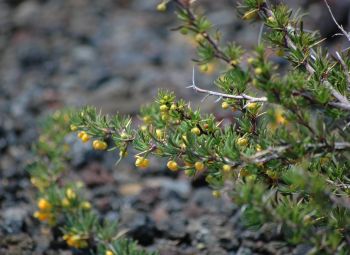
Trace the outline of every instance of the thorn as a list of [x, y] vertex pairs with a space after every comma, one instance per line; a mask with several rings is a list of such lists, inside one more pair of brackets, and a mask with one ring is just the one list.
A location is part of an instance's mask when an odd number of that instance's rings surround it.
[[222, 101], [222, 97], [220, 96], [221, 97], [217, 97], [219, 98], [215, 100], [215, 103], [218, 103], [221, 99]]

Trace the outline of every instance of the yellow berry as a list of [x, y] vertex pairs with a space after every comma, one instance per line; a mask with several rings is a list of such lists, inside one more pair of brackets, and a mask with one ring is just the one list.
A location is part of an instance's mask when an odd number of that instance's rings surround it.
[[127, 139], [128, 138], [128, 134], [126, 132], [122, 132], [120, 135], [121, 138], [123, 139]]
[[85, 134], [87, 133], [83, 134], [81, 138], [82, 142], [86, 143], [87, 142], [89, 141], [91, 137], [87, 134]]
[[261, 75], [263, 72], [262, 68], [258, 67], [254, 69], [255, 74], [257, 75]]
[[148, 124], [151, 122], [151, 117], [149, 116], [144, 116], [143, 119], [144, 122]]
[[71, 188], [67, 188], [66, 192], [65, 193], [67, 198], [71, 200], [76, 198], [76, 194]]
[[147, 130], [147, 126], [146, 125], [142, 125], [140, 128], [142, 132], [143, 130], [143, 132]]
[[269, 16], [271, 17], [268, 17], [268, 21], [272, 23], [275, 22], [275, 18], [273, 16]]
[[195, 40], [199, 43], [201, 42], [206, 38], [202, 35], [204, 34], [199, 33], [197, 35], [196, 33]]
[[168, 110], [168, 106], [164, 104], [160, 106], [160, 111], [164, 111], [163, 112]]
[[221, 196], [221, 192], [217, 190], [216, 190], [212, 191], [212, 193], [213, 197], [218, 198], [222, 197]]
[[172, 104], [170, 108], [171, 110], [175, 111], [177, 108], [176, 104]]
[[36, 211], [38, 212], [35, 212], [33, 216], [39, 220], [42, 221], [46, 221], [50, 219], [51, 215], [50, 213], [40, 211]]
[[149, 160], [143, 157], [138, 157], [135, 162], [135, 166], [141, 168], [147, 168], [149, 165]]
[[200, 129], [197, 127], [195, 127], [191, 129], [191, 132], [196, 135], [200, 135], [201, 133]]
[[186, 150], [186, 146], [187, 147], [185, 143], [181, 143], [180, 146], [182, 150]]
[[262, 151], [262, 147], [258, 144], [257, 146], [256, 144], [256, 151], [258, 152]]
[[256, 60], [252, 57], [251, 57], [247, 59], [248, 64], [250, 64], [250, 65], [254, 63], [255, 61]]
[[248, 143], [248, 139], [244, 137], [241, 137], [237, 139], [237, 144], [240, 146], [246, 146]]
[[37, 204], [39, 209], [45, 211], [51, 209], [52, 206], [51, 205], [49, 201], [43, 198], [41, 198], [39, 199]]
[[103, 150], [107, 149], [108, 146], [106, 142], [99, 140], [95, 140], [93, 143], [93, 148], [96, 150]]
[[178, 164], [174, 161], [170, 161], [167, 163], [167, 167], [172, 171], [177, 171], [178, 169]]
[[77, 134], [78, 138], [82, 139], [83, 136], [87, 134], [86, 133], [85, 131], [81, 131]]
[[225, 165], [224, 164], [222, 168], [223, 170], [223, 171], [227, 173], [231, 171], [231, 166], [226, 164]]
[[73, 131], [77, 131], [78, 127], [75, 125], [71, 124], [70, 126], [70, 130]]
[[224, 101], [221, 105], [222, 108], [224, 109], [228, 109], [230, 107], [229, 103], [225, 102]]
[[162, 12], [166, 11], [167, 7], [165, 2], [163, 2], [157, 5], [157, 11]]
[[114, 253], [110, 250], [106, 250], [105, 255], [114, 255]]
[[243, 20], [252, 20], [256, 18], [258, 14], [258, 10], [257, 9], [253, 9], [255, 10], [252, 10], [245, 12], [243, 16], [242, 17]]
[[65, 207], [69, 207], [70, 205], [70, 203], [68, 199], [67, 198], [63, 198], [61, 201], [62, 206]]
[[156, 135], [158, 139], [162, 139], [164, 137], [164, 133], [162, 129], [156, 129]]
[[86, 201], [85, 201], [81, 203], [81, 208], [85, 209], [86, 210], [92, 209], [90, 208], [92, 207], [90, 202]]
[[251, 111], [255, 110], [256, 108], [257, 110], [258, 104], [254, 102], [251, 102], [250, 104], [249, 102], [246, 108]]
[[198, 161], [194, 163], [196, 164], [194, 165], [196, 170], [199, 171], [203, 171], [204, 167], [205, 167], [203, 162]]

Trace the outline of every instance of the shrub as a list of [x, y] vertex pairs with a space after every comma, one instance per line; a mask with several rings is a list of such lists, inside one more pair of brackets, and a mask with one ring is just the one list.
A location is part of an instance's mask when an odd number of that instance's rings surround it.
[[[154, 156], [168, 159], [167, 167], [172, 171], [183, 171], [190, 178], [205, 173], [207, 183], [213, 188], [213, 196], [217, 197], [226, 193], [233, 202], [241, 206], [242, 216], [247, 226], [257, 229], [273, 224], [289, 245], [307, 244], [311, 246], [310, 254], [348, 254], [350, 250], [349, 154], [350, 146], [349, 118], [350, 102], [349, 50], [338, 52], [333, 56], [321, 45], [323, 41], [318, 33], [304, 30], [301, 16], [284, 5], [271, 6], [265, 0], [245, 0], [238, 7], [239, 15], [245, 20], [252, 22], [262, 22], [265, 30], [262, 40], [254, 50], [247, 53], [238, 44], [222, 42], [220, 34], [205, 16], [195, 13], [194, 1], [184, 0], [163, 1], [156, 9], [165, 11], [169, 3], [178, 6], [177, 15], [182, 24], [177, 28], [181, 33], [193, 37], [197, 44], [197, 63], [201, 71], [210, 71], [214, 63], [221, 68], [221, 75], [215, 80], [216, 90], [205, 90], [195, 83], [195, 76], [190, 88], [204, 95], [217, 97], [223, 109], [233, 111], [231, 124], [225, 125], [213, 115], [201, 114], [200, 110], [193, 110], [185, 101], [176, 99], [174, 92], [160, 91], [155, 102], [141, 109], [140, 117], [143, 122], [140, 126], [132, 125], [132, 118], [119, 115], [111, 116], [100, 114], [92, 107], [87, 107], [71, 115], [71, 130], [77, 132], [83, 143], [92, 140], [93, 148], [99, 150], [119, 150], [119, 160], [126, 156], [130, 145], [138, 151], [134, 164], [140, 168], [149, 168], [149, 157]], [[272, 49], [274, 55], [284, 58], [290, 65], [287, 73], [281, 74], [267, 53], [267, 49]], [[57, 196], [69, 198], [67, 187], [64, 192], [46, 192]], [[88, 246], [90, 240], [85, 240], [72, 246]], [[76, 227], [80, 223], [77, 219], [69, 221]], [[349, 35], [338, 25], [348, 40]], [[74, 204], [73, 211], [81, 204]], [[45, 219], [51, 221], [51, 216]]]

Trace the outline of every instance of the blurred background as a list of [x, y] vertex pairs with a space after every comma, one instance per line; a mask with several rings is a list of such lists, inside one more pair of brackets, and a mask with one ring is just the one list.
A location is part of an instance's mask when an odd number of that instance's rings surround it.
[[[202, 96], [185, 87], [190, 85], [193, 65], [191, 59], [195, 58], [195, 45], [193, 39], [169, 31], [178, 25], [172, 4], [164, 14], [154, 11], [159, 0], [0, 0], [0, 254], [72, 254], [64, 245], [52, 242], [52, 235], [32, 218], [34, 193], [24, 166], [33, 158], [29, 148], [38, 135], [39, 121], [44, 116], [64, 107], [79, 107], [87, 104], [92, 105], [108, 113], [130, 114], [136, 117], [140, 106], [152, 101], [160, 87], [174, 91], [179, 96], [208, 111], [221, 112], [211, 98], [201, 103]], [[127, 234], [151, 250], [160, 250], [162, 254], [277, 254], [275, 234], [264, 231], [256, 233], [244, 229], [239, 222], [239, 210], [223, 199], [215, 200], [202, 180], [189, 180], [180, 174], [171, 174], [166, 171], [164, 162], [154, 161], [150, 170], [141, 173], [133, 168], [133, 158], [127, 159], [116, 168], [114, 164], [116, 160], [115, 153], [101, 154], [91, 151], [91, 147], [75, 142], [71, 152], [73, 159], [69, 168], [77, 178], [82, 178], [88, 189], [87, 195], [101, 215], [112, 220], [120, 220], [121, 226], [131, 230]], [[257, 44], [260, 25], [244, 23], [236, 17], [236, 1], [223, 0], [219, 1], [198, 0], [213, 23], [222, 30], [226, 40], [234, 40], [249, 49]], [[327, 37], [326, 46], [332, 50], [342, 50], [346, 45], [344, 38], [332, 36], [339, 32], [322, 1], [284, 0], [287, 5], [308, 12], [304, 28], [320, 30], [323, 37]], [[347, 27], [350, 20], [350, 0], [328, 0], [339, 23]], [[203, 87], [211, 87], [216, 73], [205, 74], [197, 72], [197, 82]], [[282, 250], [282, 254], [303, 254], [303, 246], [295, 251]]]

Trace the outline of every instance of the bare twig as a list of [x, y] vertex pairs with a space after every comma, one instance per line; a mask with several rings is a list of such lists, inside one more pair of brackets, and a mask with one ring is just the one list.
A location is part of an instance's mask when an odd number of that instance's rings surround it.
[[220, 99], [225, 98], [227, 98], [239, 100], [247, 100], [251, 102], [266, 102], [268, 98], [264, 97], [256, 97], [250, 96], [246, 94], [242, 94], [236, 95], [227, 94], [219, 92], [203, 89], [197, 86], [195, 82], [195, 70], [193, 67], [192, 82], [191, 86], [190, 86], [186, 88], [191, 88], [200, 93], [205, 93], [205, 94], [219, 97]]
[[345, 37], [346, 37], [349, 42], [350, 42], [350, 34], [339, 24], [335, 18], [329, 5], [327, 1], [328, 0], [324, 0], [325, 3], [333, 20], [337, 26], [341, 31]]

